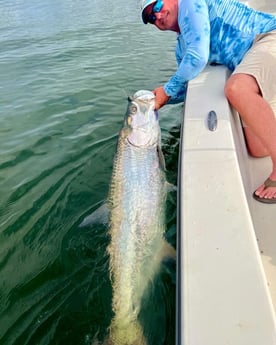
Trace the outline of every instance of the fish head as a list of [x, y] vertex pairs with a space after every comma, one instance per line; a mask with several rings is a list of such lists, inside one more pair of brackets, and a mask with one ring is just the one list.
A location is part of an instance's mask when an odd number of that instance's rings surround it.
[[159, 143], [160, 139], [160, 130], [157, 111], [155, 109], [155, 96], [153, 92], [145, 90], [139, 90], [131, 97], [129, 97], [129, 103], [125, 119], [125, 128], [127, 128], [127, 139], [130, 144], [137, 147], [141, 147], [154, 146]]

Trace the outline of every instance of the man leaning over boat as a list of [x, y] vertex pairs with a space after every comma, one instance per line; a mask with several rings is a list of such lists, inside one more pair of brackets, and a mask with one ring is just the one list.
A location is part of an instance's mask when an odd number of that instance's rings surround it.
[[242, 118], [247, 145], [250, 154], [255, 157], [271, 156], [272, 164], [272, 172], [266, 181], [253, 193], [253, 197], [259, 201], [269, 203], [276, 203], [276, 67], [276, 16], [255, 10], [236, 0], [142, 0], [142, 19], [145, 24], [149, 23], [161, 30], [170, 30], [177, 33], [177, 40], [175, 52], [178, 67], [174, 75], [162, 86], [156, 87], [153, 91], [156, 97], [156, 109], [160, 108], [168, 102], [177, 98], [185, 93], [187, 82], [197, 76], [205, 67], [209, 63], [215, 63], [224, 65], [229, 68], [232, 73], [225, 86], [225, 94], [229, 102], [238, 112]]

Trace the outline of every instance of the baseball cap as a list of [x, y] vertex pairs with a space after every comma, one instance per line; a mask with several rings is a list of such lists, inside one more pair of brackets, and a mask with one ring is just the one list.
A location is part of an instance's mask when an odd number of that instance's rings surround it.
[[148, 6], [157, 1], [158, 0], [142, 0], [142, 19], [145, 25], [146, 23], [147, 25], [147, 21], [145, 17], [145, 10]]

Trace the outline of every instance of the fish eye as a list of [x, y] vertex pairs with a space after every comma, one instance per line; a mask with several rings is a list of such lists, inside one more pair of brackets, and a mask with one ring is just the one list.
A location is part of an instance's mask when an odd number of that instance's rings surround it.
[[131, 114], [135, 114], [137, 111], [137, 107], [135, 105], [131, 105], [129, 110]]

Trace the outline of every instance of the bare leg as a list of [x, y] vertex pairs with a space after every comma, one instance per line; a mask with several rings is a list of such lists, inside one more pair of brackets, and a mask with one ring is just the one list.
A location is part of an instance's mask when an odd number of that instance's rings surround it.
[[254, 133], [250, 128], [246, 126], [246, 127], [243, 128], [246, 139], [247, 147], [249, 154], [254, 157], [259, 158], [267, 156], [269, 156], [269, 154], [266, 148], [261, 141]]
[[[268, 103], [262, 96], [257, 82], [253, 76], [241, 73], [238, 73], [231, 76], [228, 80], [225, 87], [225, 93], [230, 103], [238, 112], [248, 127], [245, 127], [245, 133], [248, 149], [250, 154], [255, 157], [261, 157], [269, 155], [271, 157], [273, 166], [272, 171], [269, 177], [271, 180], [276, 181], [276, 120], [272, 109]], [[267, 198], [276, 198], [276, 187], [267, 187], [266, 190], [263, 184], [256, 191], [256, 195]]]

